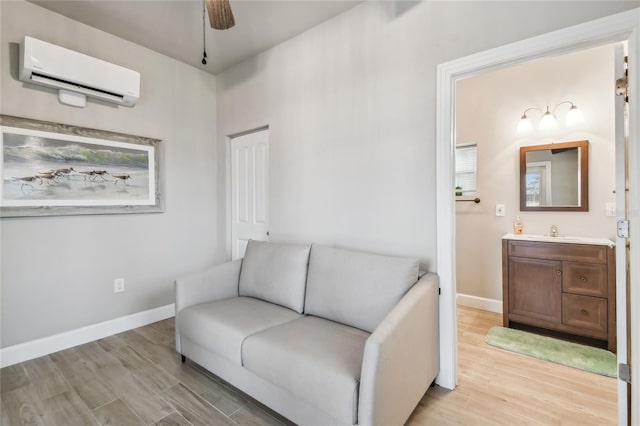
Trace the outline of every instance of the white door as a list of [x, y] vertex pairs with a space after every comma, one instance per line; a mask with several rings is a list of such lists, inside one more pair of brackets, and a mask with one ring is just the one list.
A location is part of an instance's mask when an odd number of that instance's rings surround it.
[[231, 173], [232, 195], [231, 221], [232, 255], [233, 260], [243, 257], [249, 239], [264, 241], [268, 239], [268, 157], [269, 151], [268, 130], [267, 129], [231, 138]]
[[[618, 364], [630, 364], [629, 352], [630, 346], [628, 340], [627, 292], [628, 286], [628, 241], [619, 231], [616, 240], [616, 316], [617, 356]], [[625, 96], [616, 95], [615, 106], [616, 196], [617, 222], [628, 220], [628, 133]], [[625, 381], [618, 379], [618, 425], [629, 425], [630, 415], [628, 401], [630, 387]], [[616, 78], [622, 77], [625, 73], [623, 45], [616, 47], [615, 60], [615, 74]]]

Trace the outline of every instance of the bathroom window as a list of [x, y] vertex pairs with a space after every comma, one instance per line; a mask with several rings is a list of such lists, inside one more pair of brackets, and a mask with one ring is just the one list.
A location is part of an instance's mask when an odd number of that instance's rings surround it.
[[462, 196], [472, 196], [476, 195], [477, 189], [477, 146], [476, 142], [471, 144], [456, 145], [455, 158], [455, 183], [456, 187], [462, 187]]

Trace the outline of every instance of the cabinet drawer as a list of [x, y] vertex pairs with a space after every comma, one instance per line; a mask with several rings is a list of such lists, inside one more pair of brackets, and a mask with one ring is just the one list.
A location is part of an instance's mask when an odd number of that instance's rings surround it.
[[570, 261], [577, 262], [606, 264], [607, 259], [606, 246], [577, 244], [516, 241], [510, 240], [508, 247], [508, 255], [513, 256], [544, 259]]
[[563, 262], [563, 291], [576, 294], [580, 294], [588, 296], [595, 296], [607, 298], [608, 294], [607, 266], [599, 264], [591, 264], [568, 262]]
[[599, 338], [606, 338], [607, 334], [607, 300], [602, 298], [569, 294], [565, 293], [562, 296], [562, 323], [569, 326], [578, 327], [584, 331], [584, 333], [579, 333], [590, 337]]

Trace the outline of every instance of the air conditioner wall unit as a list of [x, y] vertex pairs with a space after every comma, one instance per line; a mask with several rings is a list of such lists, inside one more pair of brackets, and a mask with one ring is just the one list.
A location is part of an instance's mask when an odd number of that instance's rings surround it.
[[87, 96], [130, 107], [134, 106], [139, 98], [140, 92], [140, 73], [99, 59], [30, 37], [25, 36], [20, 57], [20, 80], [25, 82], [59, 89], [59, 98], [61, 102], [80, 107], [85, 106]]

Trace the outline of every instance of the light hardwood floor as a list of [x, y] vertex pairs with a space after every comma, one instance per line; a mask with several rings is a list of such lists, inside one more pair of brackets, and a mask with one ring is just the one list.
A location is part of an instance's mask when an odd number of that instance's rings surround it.
[[419, 425], [445, 425], [458, 424], [471, 425], [520, 424], [543, 425], [617, 425], [617, 385], [615, 379], [594, 374], [502, 350], [487, 345], [484, 340], [486, 334], [492, 326], [502, 325], [502, 315], [459, 306], [458, 312], [459, 374], [459, 385], [453, 393], [438, 387], [430, 388], [410, 418], [408, 424]]
[[[142, 425], [282, 425], [291, 423], [188, 360], [183, 366], [173, 348], [174, 328], [170, 319], [77, 347], [12, 366], [0, 370], [1, 390], [0, 424], [5, 425]], [[484, 337], [491, 326], [500, 325], [501, 315], [460, 307], [458, 316], [460, 381], [456, 391], [448, 391], [436, 386], [427, 392], [407, 423], [411, 425], [464, 424], [468, 425], [523, 424], [612, 425], [616, 423], [616, 380], [549, 363], [493, 348], [484, 343]]]

